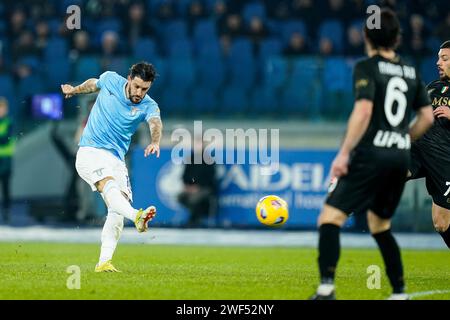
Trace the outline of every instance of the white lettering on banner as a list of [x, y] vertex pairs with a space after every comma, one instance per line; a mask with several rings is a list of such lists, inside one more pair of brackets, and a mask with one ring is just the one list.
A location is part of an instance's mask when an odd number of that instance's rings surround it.
[[[219, 205], [222, 207], [238, 207], [248, 209], [254, 209], [256, 204], [261, 197], [261, 193], [248, 193], [244, 194], [240, 193], [234, 193], [230, 194], [221, 195], [219, 199]], [[283, 198], [288, 204], [288, 205], [292, 204], [292, 191], [287, 191], [278, 195]]]
[[322, 207], [324, 203], [326, 196], [327, 195], [307, 195], [300, 193], [296, 193], [295, 196], [295, 208], [301, 208], [310, 210], [311, 209], [315, 209], [320, 210]]
[[[326, 197], [326, 195], [320, 194], [306, 194], [299, 192], [287, 191], [279, 195], [288, 203], [289, 208], [312, 210], [320, 210], [322, 207]], [[261, 193], [248, 193], [244, 194], [238, 193], [233, 193], [231, 194], [226, 194], [222, 195], [219, 199], [219, 203], [221, 207], [238, 207], [246, 209], [254, 209], [255, 205], [261, 197]]]
[[233, 165], [227, 170], [221, 171], [221, 190], [228, 189], [231, 185], [235, 185], [245, 191], [278, 191], [286, 189], [291, 189], [295, 191], [314, 192], [322, 192], [327, 190], [329, 183], [329, 177], [325, 175], [325, 170], [323, 164], [319, 163], [295, 163], [291, 165], [279, 163], [278, 175], [260, 175], [260, 166], [251, 166], [248, 175], [242, 166], [238, 165]]

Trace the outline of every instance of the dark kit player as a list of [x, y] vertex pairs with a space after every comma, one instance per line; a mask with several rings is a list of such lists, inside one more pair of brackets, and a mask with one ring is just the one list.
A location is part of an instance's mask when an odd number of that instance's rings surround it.
[[450, 40], [448, 40], [441, 45], [438, 55], [437, 65], [440, 79], [432, 82], [427, 87], [434, 111], [435, 122], [431, 129], [420, 139], [412, 145], [411, 152], [411, 158], [412, 156], [409, 179], [426, 178], [426, 187], [433, 200], [432, 207], [432, 218], [435, 229], [442, 237], [448, 247], [450, 248], [450, 135]]
[[[381, 11], [379, 29], [364, 27], [365, 43], [368, 57], [355, 65], [354, 76], [355, 105], [349, 120], [345, 137], [339, 152], [332, 164], [331, 175], [336, 178], [330, 188], [328, 197], [318, 220], [319, 232], [318, 259], [321, 283], [312, 299], [317, 300], [335, 299], [334, 279], [340, 252], [339, 234], [341, 228], [351, 213], [367, 212], [368, 228], [379, 247], [393, 291], [389, 299], [396, 300], [408, 299], [403, 278], [403, 269], [400, 250], [391, 232], [391, 219], [402, 195], [409, 163], [411, 141], [419, 138], [433, 124], [433, 116], [427, 93], [416, 69], [403, 62], [394, 51], [399, 40], [400, 28], [398, 19], [392, 11], [385, 9]], [[417, 111], [417, 117], [410, 126], [409, 121], [413, 111]]]

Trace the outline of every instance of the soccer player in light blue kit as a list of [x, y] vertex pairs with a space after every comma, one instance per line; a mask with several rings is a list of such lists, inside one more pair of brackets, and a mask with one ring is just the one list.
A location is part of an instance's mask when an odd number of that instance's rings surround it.
[[131, 138], [141, 122], [146, 121], [149, 125], [151, 136], [151, 142], [146, 148], [144, 152], [145, 157], [154, 154], [159, 157], [162, 126], [158, 104], [146, 94], [155, 80], [156, 72], [153, 66], [143, 61], [132, 66], [126, 79], [114, 72], [107, 71], [98, 78], [89, 79], [80, 85], [75, 87], [67, 84], [61, 85], [61, 89], [66, 98], [79, 94], [99, 92], [95, 103], [90, 113], [88, 121], [80, 140], [76, 161], [76, 168], [79, 175], [91, 186], [92, 190], [100, 192], [108, 208], [108, 213], [101, 237], [102, 244], [99, 261], [95, 268], [95, 272], [119, 272], [112, 264], [111, 260], [124, 226], [123, 217], [133, 220], [138, 231], [143, 232], [147, 231], [149, 223], [156, 213], [156, 208], [151, 206], [144, 210], [131, 207], [132, 193], [124, 158], [130, 146]]

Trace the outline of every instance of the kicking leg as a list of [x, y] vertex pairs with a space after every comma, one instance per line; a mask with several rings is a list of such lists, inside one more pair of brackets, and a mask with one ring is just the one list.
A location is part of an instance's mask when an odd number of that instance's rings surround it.
[[101, 194], [108, 208], [112, 211], [125, 217], [126, 218], [135, 222], [138, 211], [132, 207], [127, 198], [122, 193], [118, 184], [114, 178], [110, 177], [107, 177], [102, 180], [98, 181], [95, 185], [97, 189]]
[[144, 210], [140, 209], [141, 210], [134, 209], [131, 205], [127, 196], [121, 191], [118, 183], [111, 177], [107, 177], [95, 184], [97, 189], [101, 194], [108, 208], [109, 209], [133, 221], [138, 231], [143, 232], [147, 231], [148, 227], [148, 222], [151, 221], [156, 214], [156, 207], [151, 206]]
[[437, 205], [433, 202], [432, 209], [432, 218], [435, 230], [439, 233], [448, 247], [449, 249], [450, 247], [450, 210], [444, 208]]

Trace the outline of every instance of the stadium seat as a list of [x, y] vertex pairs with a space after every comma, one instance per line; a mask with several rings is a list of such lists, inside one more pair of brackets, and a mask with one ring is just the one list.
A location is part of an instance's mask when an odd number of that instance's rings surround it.
[[216, 91], [209, 87], [198, 85], [192, 91], [192, 110], [197, 114], [213, 113], [218, 107], [218, 100], [217, 96]]
[[20, 80], [18, 84], [17, 93], [18, 97], [21, 102], [25, 100], [31, 96], [35, 94], [46, 92], [45, 91], [43, 78], [41, 77], [37, 74], [33, 74], [29, 76]]
[[122, 25], [120, 20], [118, 19], [112, 18], [114, 19], [101, 20], [96, 22], [95, 27], [95, 36], [94, 40], [97, 44], [101, 44], [101, 39], [105, 31], [111, 31], [115, 32], [120, 35], [120, 34], [122, 30]]
[[281, 37], [284, 45], [288, 44], [292, 35], [292, 34], [297, 33], [301, 34], [307, 41], [308, 37], [308, 34], [307, 29], [305, 24], [302, 20], [298, 19], [294, 20], [290, 20], [285, 22], [281, 24], [280, 28], [281, 32]]
[[70, 63], [67, 58], [61, 58], [56, 60], [52, 62], [47, 62], [44, 67], [45, 72], [46, 86], [48, 90], [53, 91], [59, 91], [60, 85], [66, 83], [70, 82], [71, 76], [71, 67]]
[[311, 85], [311, 83], [320, 81], [320, 71], [319, 73], [320, 59], [313, 57], [301, 57], [293, 60], [292, 72], [291, 81], [299, 86], [306, 86]]
[[195, 51], [195, 53], [198, 59], [221, 59], [222, 57], [222, 50], [220, 42], [217, 39], [202, 43], [196, 46]]
[[436, 64], [437, 60], [437, 56], [429, 56], [422, 59], [420, 66], [420, 72], [424, 83], [427, 84], [438, 78], [438, 74]]
[[263, 3], [259, 1], [254, 1], [249, 3], [244, 6], [242, 12], [244, 23], [248, 24], [253, 17], [258, 17], [262, 20], [264, 21], [266, 17], [266, 9]]
[[157, 73], [157, 76], [151, 88], [149, 93], [151, 97], [158, 99], [162, 96], [162, 92], [165, 86], [166, 86], [168, 75], [167, 68], [167, 64], [168, 66], [167, 60], [159, 58], [155, 58], [155, 59], [151, 61], [155, 68]]
[[137, 41], [136, 42], [133, 48], [133, 57], [137, 60], [151, 61], [158, 57], [157, 47], [154, 40], [152, 38], [146, 37], [145, 38], [141, 38]]
[[189, 11], [189, 7], [192, 2], [192, 0], [178, 0], [174, 2], [175, 6], [175, 10], [178, 15], [182, 17], [186, 17], [188, 15]]
[[168, 50], [168, 57], [172, 59], [192, 59], [193, 55], [193, 49], [192, 42], [188, 39], [190, 38], [185, 38], [183, 39], [177, 39], [169, 42], [167, 50]]
[[193, 31], [193, 39], [195, 44], [198, 45], [212, 41], [216, 40], [217, 38], [216, 22], [214, 20], [210, 19], [205, 19], [198, 21], [195, 25]]
[[[201, 59], [201, 58], [196, 60], [196, 64], [198, 75], [198, 84], [210, 90], [215, 90], [220, 88], [224, 84], [226, 70], [222, 58], [211, 58]], [[213, 68], [210, 66], [214, 66]]]
[[292, 73], [288, 83], [283, 91], [282, 98], [282, 108], [289, 114], [300, 114], [301, 116], [305, 116], [311, 119], [318, 117], [320, 110], [320, 104], [322, 96], [321, 80], [319, 67], [320, 59], [313, 57], [304, 57], [293, 60]]
[[27, 55], [29, 56], [22, 57], [18, 62], [19, 64], [23, 64], [28, 66], [35, 72], [40, 72], [42, 67], [40, 58], [38, 56], [32, 55]]
[[183, 39], [188, 37], [188, 32], [186, 22], [183, 20], [174, 20], [163, 24], [162, 29], [162, 34], [163, 40], [170, 40]]
[[238, 84], [243, 87], [247, 89], [253, 85], [255, 79], [256, 69], [255, 62], [253, 56], [253, 50], [252, 43], [247, 39], [240, 38], [234, 41], [233, 42], [230, 49], [230, 54], [228, 60], [228, 67], [230, 74], [229, 74], [231, 83]]
[[281, 57], [272, 57], [266, 61], [264, 65], [263, 80], [263, 84], [268, 87], [278, 88], [284, 85], [288, 80], [288, 64], [285, 58]]
[[342, 22], [338, 20], [326, 20], [320, 25], [318, 35], [318, 39], [326, 38], [330, 39], [333, 44], [335, 54], [336, 53], [340, 53], [343, 51], [343, 47], [344, 31]]
[[54, 61], [58, 59], [63, 58], [68, 56], [68, 47], [65, 39], [63, 39], [58, 37], [54, 37], [49, 40], [45, 49], [44, 50], [44, 60], [50, 62]]
[[253, 59], [253, 48], [252, 44], [250, 40], [244, 37], [241, 37], [234, 40], [233, 41], [231, 45], [229, 56], [230, 62], [241, 62], [251, 60]]
[[275, 38], [270, 38], [263, 40], [260, 45], [259, 54], [259, 63], [262, 65], [270, 58], [274, 56], [280, 55], [282, 53], [283, 47], [282, 43], [279, 39]]
[[352, 65], [349, 64], [346, 59], [339, 57], [324, 58], [323, 74], [322, 75], [323, 87], [330, 91], [345, 91], [352, 92]]
[[90, 56], [84, 56], [79, 59], [75, 64], [74, 69], [74, 80], [77, 82], [82, 82], [88, 79], [93, 77], [98, 78], [102, 71], [100, 64], [97, 58]]
[[250, 108], [249, 112], [252, 116], [257, 117], [269, 115], [276, 115], [278, 112], [278, 96], [277, 89], [272, 86], [267, 86], [263, 85], [255, 88], [250, 92], [249, 104]]
[[300, 116], [305, 120], [313, 120], [318, 118], [320, 114], [320, 108], [322, 95], [321, 94], [320, 87], [317, 83], [306, 86], [292, 83], [282, 90], [280, 104], [280, 111], [288, 115], [296, 115]]
[[1, 74], [0, 77], [0, 95], [4, 95], [9, 92], [14, 92], [14, 86], [12, 77], [6, 74]]
[[236, 84], [223, 88], [221, 103], [221, 108], [218, 113], [222, 116], [228, 116], [232, 117], [232, 116], [245, 113], [249, 107], [249, 100], [247, 95], [247, 91], [244, 87], [239, 85], [237, 82]]
[[189, 88], [193, 85], [196, 78], [195, 66], [193, 61], [189, 59], [176, 59], [174, 60], [168, 60], [167, 67], [168, 85], [172, 87]]
[[[58, 36], [60, 27], [63, 22], [63, 20], [59, 18], [54, 18], [47, 20], [47, 21], [49, 28], [50, 34], [53, 36]], [[84, 28], [86, 24], [84, 20], [83, 22], [83, 26]]]
[[191, 109], [191, 106], [189, 94], [189, 90], [180, 86], [174, 85], [176, 86], [167, 86], [164, 90], [161, 99], [160, 105], [163, 106], [164, 114], [174, 116], [182, 116], [184, 117], [193, 116]]
[[273, 37], [275, 37], [281, 40], [282, 30], [282, 25], [287, 22], [273, 19], [267, 19], [265, 22], [265, 24], [268, 30], [270, 35]]
[[125, 57], [114, 57], [107, 61], [106, 62], [103, 66], [104, 70], [107, 70], [116, 72], [124, 77], [126, 77], [128, 73], [129, 69], [131, 63], [129, 59]]
[[324, 63], [322, 77], [322, 85], [324, 97], [326, 97], [321, 107], [321, 114], [325, 119], [343, 120], [347, 118], [353, 106], [352, 101], [352, 71], [353, 63], [343, 58], [337, 57], [332, 57], [324, 59]]

